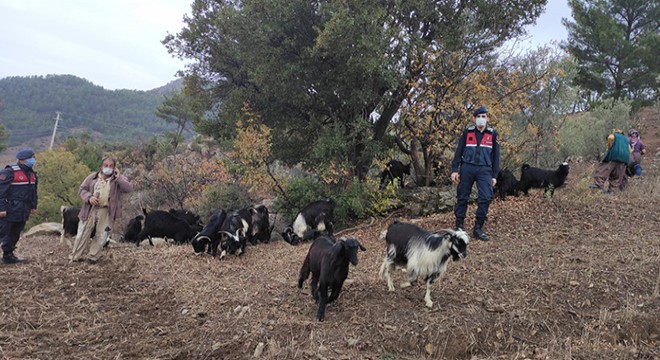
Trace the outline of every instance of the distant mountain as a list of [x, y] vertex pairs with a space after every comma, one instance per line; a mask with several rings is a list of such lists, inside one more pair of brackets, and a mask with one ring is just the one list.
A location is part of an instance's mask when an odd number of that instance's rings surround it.
[[89, 133], [92, 137], [112, 142], [150, 138], [151, 136], [175, 128], [155, 115], [155, 110], [162, 102], [165, 95], [183, 86], [180, 79], [158, 88], [147, 91], [127, 90], [107, 90], [84, 79], [69, 75], [46, 75], [48, 76], [10, 77], [0, 79], [0, 123], [9, 131], [8, 146], [29, 143], [32, 139], [51, 135], [54, 127], [56, 112], [61, 112], [56, 139], [63, 139], [72, 134]]

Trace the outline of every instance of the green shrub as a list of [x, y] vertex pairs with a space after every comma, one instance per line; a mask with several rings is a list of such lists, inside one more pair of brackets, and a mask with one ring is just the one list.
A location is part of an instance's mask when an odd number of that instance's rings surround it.
[[374, 213], [373, 208], [374, 193], [379, 190], [367, 182], [361, 182], [355, 177], [348, 187], [339, 192], [336, 197], [337, 206], [334, 215], [336, 227], [345, 227], [355, 224], [358, 220], [363, 219]]
[[[381, 216], [385, 215], [394, 210], [402, 206], [401, 201], [396, 191], [399, 186], [399, 180], [395, 178], [392, 182], [388, 183], [386, 187], [382, 189], [376, 189], [372, 194], [373, 199], [372, 204], [372, 209], [375, 215]], [[378, 186], [377, 182], [375, 186]]]
[[88, 167], [76, 159], [76, 156], [72, 152], [59, 150], [41, 152], [37, 154], [38, 161], [35, 169], [38, 173], [38, 187], [39, 201], [37, 213], [32, 216], [26, 227], [30, 227], [43, 222], [61, 222], [60, 206], [81, 206], [82, 200], [78, 194], [80, 184], [91, 171]]
[[299, 211], [312, 202], [327, 198], [333, 199], [337, 205], [334, 212], [334, 224], [336, 229], [348, 227], [369, 216], [383, 214], [399, 203], [393, 185], [383, 190], [378, 189], [378, 182], [372, 179], [361, 183], [356, 177], [345, 187], [331, 187], [312, 177], [293, 179], [287, 185], [286, 190], [287, 197], [278, 197], [275, 202], [275, 211], [281, 214], [283, 218], [292, 221]]
[[205, 188], [199, 203], [198, 213], [204, 218], [206, 218], [218, 209], [222, 209], [226, 211], [234, 210], [253, 205], [252, 201], [246, 189], [237, 184], [224, 185], [214, 184]]
[[313, 177], [304, 177], [290, 180], [287, 184], [285, 190], [287, 196], [281, 196], [276, 199], [274, 204], [275, 212], [279, 213], [284, 219], [293, 219], [301, 209], [310, 203], [328, 197], [333, 197], [325, 193], [323, 184], [317, 179]]
[[630, 105], [620, 102], [610, 108], [595, 108], [589, 112], [568, 120], [561, 130], [561, 142], [560, 153], [564, 159], [569, 156], [581, 156], [588, 160], [600, 160], [607, 147], [607, 136], [611, 133], [613, 128], [617, 128], [626, 132], [630, 123]]

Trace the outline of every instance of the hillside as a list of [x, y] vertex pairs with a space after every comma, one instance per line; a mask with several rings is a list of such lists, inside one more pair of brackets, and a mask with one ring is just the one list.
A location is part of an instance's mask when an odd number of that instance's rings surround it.
[[[467, 258], [449, 264], [447, 273], [432, 286], [433, 309], [425, 308], [423, 284], [390, 292], [377, 274], [386, 250], [380, 235], [395, 218], [377, 219], [337, 235], [357, 238], [368, 250], [359, 254], [359, 265], [350, 268], [349, 282], [336, 303], [328, 305], [325, 322], [315, 322], [316, 307], [308, 292], [309, 279], [301, 291], [295, 283], [309, 244], [293, 247], [276, 238], [271, 243], [248, 247], [246, 255], [219, 260], [206, 255], [195, 256], [190, 246], [138, 247], [125, 243], [112, 244], [99, 264], [67, 263], [68, 247], [60, 243], [57, 234], [22, 238], [17, 253], [30, 259], [22, 266], [0, 266], [0, 276], [5, 282], [0, 297], [0, 356], [4, 358], [76, 359], [248, 359], [263, 346], [262, 359], [660, 359], [660, 217], [660, 136], [646, 136], [649, 152], [644, 160], [645, 174], [632, 179], [626, 192], [608, 196], [588, 189], [595, 163], [573, 163], [566, 185], [547, 200], [538, 189], [529, 196], [493, 201], [487, 230], [493, 239], [489, 242], [470, 241]], [[454, 224], [451, 212], [410, 220], [427, 229], [440, 229]], [[649, 134], [658, 114], [653, 113], [636, 124]], [[395, 285], [405, 280], [403, 272], [395, 271]]]
[[107, 141], [132, 140], [151, 137], [155, 133], [173, 129], [154, 114], [155, 110], [162, 102], [163, 95], [180, 86], [180, 81], [168, 84], [160, 88], [147, 91], [125, 90], [107, 90], [88, 81], [71, 75], [47, 75], [49, 76], [11, 77], [0, 79], [0, 121], [9, 133], [8, 145], [26, 144], [32, 147], [31, 141], [36, 138], [50, 138], [55, 121], [56, 112], [61, 112], [61, 120], [58, 127], [58, 140], [73, 134], [87, 133]]

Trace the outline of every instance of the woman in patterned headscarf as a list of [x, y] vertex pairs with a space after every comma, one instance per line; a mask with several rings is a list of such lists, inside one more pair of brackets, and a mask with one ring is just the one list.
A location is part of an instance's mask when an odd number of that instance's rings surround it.
[[628, 165], [630, 173], [641, 177], [642, 172], [641, 161], [641, 156], [646, 153], [646, 149], [644, 144], [639, 136], [639, 133], [636, 129], [632, 128], [628, 132], [628, 139], [630, 143], [631, 149], [631, 156], [629, 165]]

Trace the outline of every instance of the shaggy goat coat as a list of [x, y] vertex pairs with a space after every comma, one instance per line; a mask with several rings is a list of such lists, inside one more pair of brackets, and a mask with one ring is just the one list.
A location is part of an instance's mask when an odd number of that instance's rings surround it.
[[532, 167], [527, 164], [523, 164], [521, 171], [521, 178], [519, 184], [520, 189], [527, 197], [529, 188], [545, 188], [545, 192], [550, 194], [552, 196], [555, 189], [563, 186], [568, 175], [569, 171], [569, 167], [568, 163], [563, 163], [555, 170], [549, 170]]
[[405, 266], [409, 281], [402, 283], [401, 288], [409, 287], [418, 277], [423, 277], [426, 283], [425, 305], [430, 308], [434, 305], [430, 295], [430, 285], [446, 271], [447, 262], [450, 257], [455, 261], [467, 256], [467, 245], [469, 241], [468, 233], [461, 230], [456, 231], [448, 229], [435, 233], [431, 233], [415, 225], [396, 221], [388, 227], [385, 238], [387, 242], [387, 253], [380, 269], [380, 278], [386, 280], [390, 292], [395, 290], [390, 274], [390, 270], [394, 270], [396, 265]]
[[336, 241], [332, 238], [328, 236], [318, 236], [311, 245], [300, 271], [298, 282], [298, 287], [301, 288], [311, 271], [312, 277], [310, 285], [312, 296], [319, 305], [317, 312], [317, 320], [323, 321], [325, 316], [325, 309], [326, 305], [338, 298], [349, 271], [349, 264], [357, 265], [358, 261], [357, 250], [367, 251], [356, 239], [349, 239]]

